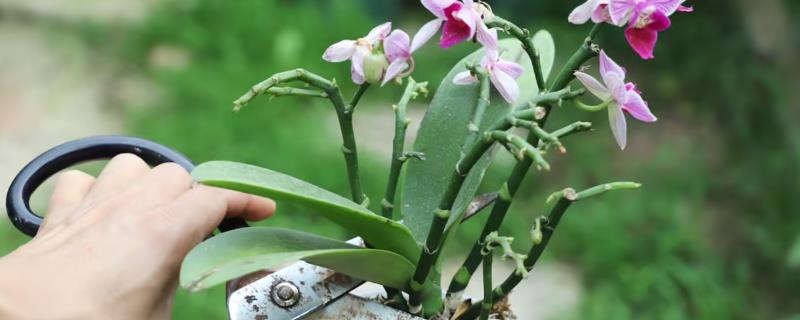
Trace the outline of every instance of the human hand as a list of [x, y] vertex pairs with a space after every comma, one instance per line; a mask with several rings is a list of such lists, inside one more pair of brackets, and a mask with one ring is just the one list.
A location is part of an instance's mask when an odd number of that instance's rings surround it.
[[191, 177], [184, 169], [173, 163], [164, 164], [151, 169], [142, 159], [130, 154], [123, 154], [112, 159], [97, 178], [79, 171], [69, 171], [61, 174], [57, 180], [43, 225], [32, 240], [0, 260], [0, 318], [27, 319], [169, 319], [181, 263], [187, 252], [214, 230], [224, 217], [240, 217], [249, 220], [262, 220], [272, 215], [276, 206], [272, 200], [236, 192], [193, 184]]

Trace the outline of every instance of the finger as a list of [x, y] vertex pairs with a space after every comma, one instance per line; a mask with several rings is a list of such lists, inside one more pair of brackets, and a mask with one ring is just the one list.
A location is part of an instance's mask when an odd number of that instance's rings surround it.
[[69, 170], [58, 175], [48, 206], [48, 212], [40, 230], [45, 231], [65, 221], [70, 213], [81, 203], [95, 182], [95, 177], [78, 170]]
[[133, 185], [129, 191], [135, 198], [134, 203], [138, 206], [154, 206], [168, 203], [173, 201], [179, 196], [190, 189], [192, 185], [192, 180], [187, 170], [174, 163], [165, 163], [155, 167], [148, 173]]
[[86, 201], [96, 201], [114, 194], [117, 194], [127, 189], [135, 181], [146, 175], [150, 171], [150, 167], [140, 158], [132, 154], [120, 154], [111, 159], [102, 171], [86, 197]]
[[181, 250], [186, 252], [214, 230], [224, 217], [243, 217], [257, 220], [266, 218], [272, 215], [276, 207], [272, 200], [235, 192], [230, 192], [214, 188], [198, 186], [178, 197], [170, 206], [168, 210], [160, 210], [161, 214], [169, 215], [169, 217], [163, 217], [161, 221], [169, 221], [172, 225], [168, 227], [170, 232], [176, 233], [176, 237], [182, 242], [179, 246]]
[[276, 204], [273, 200], [266, 198], [235, 191], [201, 185], [197, 185], [195, 189], [208, 189], [217, 194], [225, 200], [227, 205], [226, 216], [228, 218], [238, 217], [251, 221], [258, 221], [263, 220], [272, 216], [276, 209]]

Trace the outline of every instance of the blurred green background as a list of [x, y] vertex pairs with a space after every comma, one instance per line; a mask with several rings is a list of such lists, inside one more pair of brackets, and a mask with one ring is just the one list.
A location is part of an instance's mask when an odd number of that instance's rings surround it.
[[[598, 40], [614, 59], [626, 66], [660, 121], [652, 125], [630, 122], [629, 148], [623, 153], [616, 147], [603, 114], [586, 114], [567, 107], [557, 110], [550, 127], [582, 119], [594, 122], [597, 132], [568, 141], [569, 154], [553, 158], [554, 171], [530, 176], [502, 230], [524, 240], [531, 220], [545, 211], [544, 199], [550, 192], [569, 186], [580, 188], [611, 180], [634, 180], [644, 183], [642, 191], [619, 193], [574, 206], [547, 251], [545, 262], [532, 273], [530, 286], [520, 287], [516, 304], [523, 319], [800, 319], [800, 174], [796, 165], [800, 159], [800, 44], [800, 3], [791, 0], [723, 1], [689, 1], [696, 13], [674, 15], [672, 28], [661, 35], [654, 61], [640, 61], [625, 43], [621, 28], [606, 27]], [[324, 63], [319, 57], [330, 43], [365, 34], [374, 25], [389, 20], [411, 33], [431, 17], [416, 1], [305, 1], [251, 0], [229, 1], [79, 1], [75, 3], [2, 0], [0, 6], [0, 186], [4, 189], [25, 162], [49, 147], [69, 139], [95, 134], [122, 133], [142, 136], [176, 148], [197, 161], [224, 159], [253, 163], [296, 176], [342, 194], [348, 194], [335, 119], [326, 101], [289, 98], [257, 101], [237, 115], [231, 114], [231, 102], [250, 86], [273, 73], [298, 66], [338, 79], [349, 95], [349, 65]], [[390, 107], [402, 92], [398, 85], [370, 91], [356, 114], [365, 189], [372, 199], [380, 199], [388, 170], [392, 119]], [[555, 35], [560, 65], [581, 41], [590, 27], [568, 25], [566, 15], [582, 1], [504, 1], [490, 1], [496, 13], [533, 29], [546, 28]], [[415, 79], [431, 81], [433, 88], [454, 63], [477, 46], [468, 44], [444, 51], [430, 44], [417, 54]], [[175, 319], [225, 319], [222, 289], [189, 295], [180, 290], [175, 306]], [[281, 204], [278, 215], [265, 224], [294, 227], [338, 238], [349, 236], [336, 226], [290, 204]], [[0, 220], [0, 256], [27, 240], [4, 219]], [[449, 248], [456, 262], [481, 224], [480, 218], [469, 222]], [[491, 170], [483, 186], [489, 191], [499, 188], [512, 163], [501, 159]], [[425, 110], [424, 100], [411, 108], [417, 119]], [[521, 250], [529, 244], [518, 241]]]

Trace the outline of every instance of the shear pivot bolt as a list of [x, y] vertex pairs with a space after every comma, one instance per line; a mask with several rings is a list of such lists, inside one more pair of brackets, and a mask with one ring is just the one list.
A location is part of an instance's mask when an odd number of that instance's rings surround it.
[[299, 290], [295, 285], [290, 282], [280, 282], [273, 287], [270, 294], [271, 300], [277, 305], [281, 307], [288, 308], [293, 306], [299, 302], [300, 298], [300, 294]]

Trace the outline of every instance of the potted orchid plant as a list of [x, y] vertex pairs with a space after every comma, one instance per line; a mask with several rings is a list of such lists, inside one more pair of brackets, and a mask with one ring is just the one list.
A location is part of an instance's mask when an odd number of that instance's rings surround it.
[[[547, 156], [566, 154], [566, 139], [593, 129], [587, 121], [545, 126], [550, 114], [561, 108], [574, 107], [590, 112], [608, 111], [610, 128], [620, 149], [626, 148], [626, 117], [649, 123], [657, 120], [634, 83], [626, 81], [626, 70], [615, 62], [596, 39], [601, 28], [620, 27], [636, 55], [651, 60], [659, 33], [670, 27], [672, 14], [692, 11], [679, 0], [589, 0], [574, 9], [567, 21], [579, 25], [593, 23], [586, 37], [562, 67], [554, 68], [555, 46], [551, 34], [544, 30], [532, 32], [495, 14], [487, 2], [468, 0], [421, 0], [421, 5], [435, 17], [412, 36], [388, 22], [377, 26], [362, 37], [335, 43], [324, 52], [322, 59], [333, 63], [350, 62], [352, 82], [357, 86], [351, 99], [345, 101], [338, 81], [302, 68], [276, 73], [251, 88], [233, 104], [237, 111], [261, 96], [297, 96], [330, 100], [340, 124], [343, 154], [350, 183], [349, 199], [287, 175], [242, 163], [215, 161], [199, 165], [192, 174], [197, 181], [209, 185], [247, 192], [307, 206], [361, 238], [368, 246], [364, 248], [302, 232], [268, 227], [245, 228], [221, 234], [201, 243], [184, 261], [180, 284], [193, 291], [208, 288], [239, 276], [294, 260], [302, 260], [386, 287], [385, 303], [414, 315], [439, 319], [471, 319], [510, 315], [499, 305], [534, 267], [568, 208], [575, 203], [609, 191], [641, 187], [634, 182], [611, 182], [579, 191], [568, 187], [552, 194], [546, 202], [553, 204], [550, 213], [535, 220], [531, 228], [528, 252], [513, 252], [510, 239], [497, 232], [531, 166], [540, 171], [550, 170]], [[361, 97], [371, 89], [403, 84], [406, 90], [392, 108], [396, 117], [388, 183], [378, 211], [368, 209], [372, 199], [362, 191], [353, 120]], [[476, 43], [479, 48], [454, 66], [435, 91], [413, 145], [406, 145], [407, 109], [410, 101], [428, 96], [427, 83], [411, 78], [416, 65], [413, 54], [440, 33], [440, 48]], [[472, 248], [446, 289], [441, 287], [440, 263], [444, 258], [440, 250], [463, 221], [488, 207], [488, 219], [479, 234], [474, 235]], [[517, 160], [505, 183], [497, 187], [497, 193], [475, 196], [495, 153], [508, 151]], [[496, 287], [492, 287], [492, 252], [515, 263], [516, 269]], [[479, 303], [464, 297], [464, 290], [480, 264], [483, 268], [484, 293]], [[587, 73], [588, 66], [598, 64], [599, 78]]]

